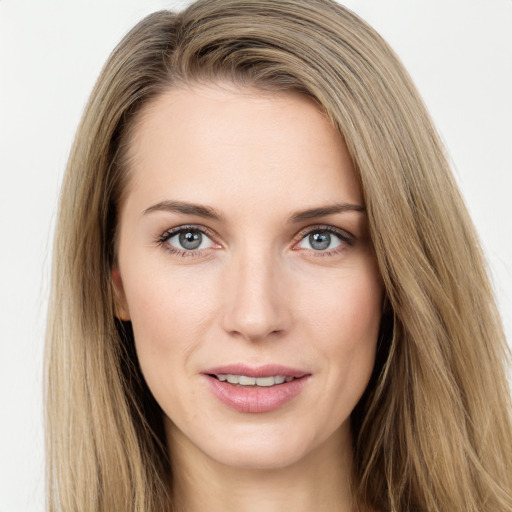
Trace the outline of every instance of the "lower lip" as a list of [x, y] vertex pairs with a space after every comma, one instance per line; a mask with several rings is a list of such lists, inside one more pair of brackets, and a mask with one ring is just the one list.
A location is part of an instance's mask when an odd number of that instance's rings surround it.
[[243, 387], [220, 381], [206, 374], [205, 377], [210, 389], [217, 398], [223, 403], [229, 407], [239, 412], [248, 413], [261, 413], [270, 412], [278, 409], [300, 394], [310, 376], [305, 376], [285, 383], [269, 387], [251, 386], [247, 386]]

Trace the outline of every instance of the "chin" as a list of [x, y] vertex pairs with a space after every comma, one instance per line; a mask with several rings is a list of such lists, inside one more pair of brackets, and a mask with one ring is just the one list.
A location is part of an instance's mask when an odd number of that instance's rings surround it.
[[310, 463], [317, 457], [321, 460], [325, 460], [326, 453], [332, 454], [337, 448], [340, 442], [350, 439], [343, 435], [344, 426], [328, 431], [316, 428], [303, 428], [299, 428], [299, 422], [294, 422], [293, 425], [285, 424], [280, 425], [270, 421], [256, 425], [240, 425], [230, 428], [217, 429], [216, 434], [212, 429], [207, 436], [205, 432], [196, 432], [197, 436], [190, 432], [188, 438], [181, 432], [182, 442], [192, 445], [214, 462], [225, 466], [242, 470], [279, 470], [303, 463]]
[[305, 456], [304, 447], [292, 445], [277, 445], [273, 443], [255, 443], [248, 446], [244, 445], [222, 451], [217, 449], [210, 453], [210, 457], [218, 463], [227, 466], [241, 469], [242, 470], [280, 470], [294, 465], [301, 461]]

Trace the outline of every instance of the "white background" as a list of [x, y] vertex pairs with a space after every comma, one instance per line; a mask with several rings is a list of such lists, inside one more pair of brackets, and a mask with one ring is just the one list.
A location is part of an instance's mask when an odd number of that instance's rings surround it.
[[[110, 52], [126, 31], [146, 14], [158, 9], [181, 7], [188, 3], [158, 0], [0, 0], [0, 310], [0, 512], [38, 512], [44, 509], [44, 494], [42, 412], [42, 350], [48, 287], [51, 240], [59, 186], [74, 133], [86, 100], [101, 67]], [[427, 104], [452, 157], [456, 174], [487, 254], [508, 336], [512, 341], [512, 217], [509, 197], [512, 191], [512, 0], [350, 0], [345, 4], [368, 21], [391, 43], [409, 70]]]

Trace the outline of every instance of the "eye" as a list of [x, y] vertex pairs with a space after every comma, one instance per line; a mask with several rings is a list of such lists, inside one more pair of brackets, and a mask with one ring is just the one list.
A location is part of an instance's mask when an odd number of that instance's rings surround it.
[[352, 245], [354, 240], [347, 234], [334, 228], [328, 227], [330, 228], [317, 228], [306, 233], [297, 245], [298, 248], [303, 249], [312, 250], [316, 252], [326, 252], [324, 253], [336, 252], [337, 249], [341, 249], [341, 246], [345, 244]]
[[213, 240], [201, 229], [194, 227], [181, 227], [165, 232], [158, 242], [166, 245], [179, 252], [188, 252], [207, 249], [215, 245], [214, 244]]

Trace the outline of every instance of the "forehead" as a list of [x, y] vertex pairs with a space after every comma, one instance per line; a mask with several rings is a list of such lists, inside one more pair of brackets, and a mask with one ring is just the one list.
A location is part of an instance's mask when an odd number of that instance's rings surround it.
[[258, 203], [265, 199], [277, 201], [284, 206], [291, 199], [296, 202], [312, 202], [311, 194], [315, 196], [315, 205], [323, 201], [344, 201], [362, 204], [361, 192], [344, 140], [315, 102], [304, 95], [293, 92], [270, 93], [224, 85], [205, 85], [170, 89], [150, 102], [140, 114], [129, 141], [129, 195], [136, 195], [143, 202], [172, 199], [191, 200], [208, 204], [212, 202], [235, 203]]

